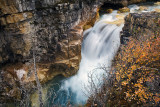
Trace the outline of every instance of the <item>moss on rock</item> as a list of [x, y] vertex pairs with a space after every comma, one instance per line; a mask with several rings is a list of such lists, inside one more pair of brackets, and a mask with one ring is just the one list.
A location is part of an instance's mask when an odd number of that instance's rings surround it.
[[131, 10], [127, 7], [122, 7], [124, 8], [120, 8], [118, 12], [119, 13], [131, 12], [129, 11]]

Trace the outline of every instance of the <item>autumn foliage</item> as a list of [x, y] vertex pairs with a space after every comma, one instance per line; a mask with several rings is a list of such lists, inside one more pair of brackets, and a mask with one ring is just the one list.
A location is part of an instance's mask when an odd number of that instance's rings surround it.
[[[160, 91], [155, 88], [159, 88], [159, 84], [160, 74], [159, 72], [160, 68], [160, 48], [159, 50], [160, 42], [160, 36], [157, 34], [156, 36], [152, 36], [148, 39], [140, 41], [141, 40], [136, 40], [132, 38], [131, 38], [129, 43], [125, 46], [122, 46], [121, 51], [117, 56], [116, 59], [119, 62], [116, 62], [115, 68], [117, 72], [116, 73], [116, 78], [117, 82], [120, 82], [121, 86], [124, 87], [125, 99], [129, 102], [133, 101], [133, 100], [137, 102], [137, 104], [142, 104], [140, 103], [152, 105], [158, 104], [158, 103], [160, 100], [160, 93], [156, 93], [156, 91]], [[149, 102], [152, 102], [152, 104], [149, 104]], [[157, 85], [156, 83], [157, 81]]]
[[[113, 62], [113, 67], [111, 72], [110, 73], [110, 79], [104, 81], [104, 85], [102, 87], [99, 91], [99, 93], [92, 96], [88, 101], [88, 105], [92, 103], [97, 104], [101, 106], [111, 106], [109, 107], [116, 106], [158, 106], [160, 103], [160, 47], [160, 34], [156, 34], [142, 40], [138, 40], [133, 38], [130, 38], [128, 43], [125, 45], [121, 46], [121, 47]], [[96, 97], [96, 99], [100, 99], [101, 97], [101, 100], [106, 99], [104, 104], [103, 102], [103, 105], [100, 100], [97, 100], [93, 101], [93, 97]]]

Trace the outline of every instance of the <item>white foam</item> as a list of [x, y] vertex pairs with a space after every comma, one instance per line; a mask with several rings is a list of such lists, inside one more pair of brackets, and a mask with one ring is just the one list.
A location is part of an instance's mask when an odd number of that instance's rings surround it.
[[63, 86], [61, 87], [66, 90], [72, 89], [72, 92], [76, 93], [76, 98], [77, 102], [82, 102], [87, 100], [87, 96], [84, 95], [84, 93], [87, 93], [85, 88], [83, 87], [85, 86], [88, 88], [90, 88], [90, 83], [91, 79], [90, 77], [92, 74], [92, 79], [96, 86], [96, 87], [100, 87], [99, 84], [102, 78], [102, 74], [103, 76], [106, 72], [102, 69], [98, 69], [105, 66], [106, 67], [110, 67], [111, 63], [110, 63], [119, 47], [120, 43], [120, 32], [122, 29], [123, 25], [119, 26], [108, 24], [105, 23], [106, 20], [109, 21], [117, 20], [115, 19], [115, 15], [118, 13], [114, 13], [112, 14], [103, 16], [100, 21], [95, 24], [94, 27], [89, 29], [84, 32], [84, 35], [87, 35], [83, 41], [81, 52], [82, 57], [78, 73], [76, 75], [65, 81]]

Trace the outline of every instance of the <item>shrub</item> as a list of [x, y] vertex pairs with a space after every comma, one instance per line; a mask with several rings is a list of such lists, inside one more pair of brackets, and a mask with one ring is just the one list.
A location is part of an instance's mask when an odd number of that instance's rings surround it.
[[[104, 81], [104, 84], [97, 94], [96, 93], [90, 97], [88, 101], [88, 105], [91, 104], [89, 105], [97, 104], [103, 106], [141, 106], [139, 105], [147, 106], [155, 106], [160, 104], [160, 89], [159, 91], [160, 85], [160, 48], [159, 50], [160, 42], [160, 35], [156, 33], [156, 35], [149, 36], [151, 37], [143, 40], [139, 40], [131, 38], [130, 38], [128, 43], [125, 45], [121, 45], [120, 49], [113, 62], [112, 71], [110, 71], [110, 75], [108, 79]], [[101, 100], [106, 99], [104, 103], [102, 105]], [[93, 100], [93, 98], [95, 99], [97, 100]]]

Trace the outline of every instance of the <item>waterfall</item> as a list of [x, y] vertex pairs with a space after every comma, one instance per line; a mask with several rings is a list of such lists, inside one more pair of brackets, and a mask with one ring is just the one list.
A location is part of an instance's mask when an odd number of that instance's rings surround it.
[[118, 13], [114, 12], [112, 14], [108, 15], [104, 15], [94, 26], [94, 27], [87, 30], [83, 33], [84, 37], [82, 45], [81, 52], [82, 57], [78, 73], [74, 76], [65, 81], [61, 88], [67, 90], [68, 93], [70, 89], [75, 95], [75, 99], [76, 103], [81, 103], [86, 101], [87, 99], [87, 95], [84, 94], [89, 94], [85, 88], [91, 88], [90, 85], [91, 77], [90, 79], [91, 74], [92, 76], [93, 81], [96, 86], [96, 87], [100, 87], [99, 84], [101, 80], [103, 75], [105, 75], [106, 72], [103, 70], [99, 68], [104, 67], [110, 67], [111, 63], [111, 61], [113, 58], [119, 47], [120, 43], [120, 31], [122, 30], [123, 24], [120, 26], [118, 26], [114, 24], [108, 24], [104, 22], [109, 21], [114, 21], [116, 20], [115, 15]]
[[[74, 76], [71, 77], [67, 79], [65, 77], [61, 76], [56, 77], [47, 85], [49, 89], [47, 87], [47, 93], [45, 97], [46, 98], [48, 97], [47, 101], [45, 105], [47, 106], [58, 105], [65, 106], [69, 103], [73, 105], [76, 104], [84, 104], [87, 100], [89, 95], [92, 94], [92, 91], [94, 92], [94, 88], [90, 88], [92, 87], [90, 83], [91, 81], [95, 83], [96, 88], [98, 87], [100, 88], [102, 83], [103, 75], [107, 75], [106, 71], [103, 70], [102, 67], [106, 67], [107, 69], [105, 70], [110, 70], [111, 62], [120, 45], [120, 32], [122, 29], [124, 16], [125, 16], [129, 13], [125, 13], [117, 14], [116, 10], [109, 14], [105, 14], [101, 17], [99, 21], [97, 21], [93, 27], [83, 32], [83, 41], [81, 51], [81, 55], [82, 57], [78, 73]], [[155, 10], [156, 8], [160, 9], [160, 6], [147, 6], [146, 5], [147, 9], [140, 11], [139, 10], [140, 7], [137, 5], [131, 5], [127, 7], [129, 7], [131, 13], [136, 13], [147, 12]], [[116, 25], [115, 22], [120, 22], [122, 21], [121, 25], [118, 23], [119, 26]], [[35, 106], [37, 104], [36, 100], [35, 102]], [[92, 90], [88, 91], [87, 89]], [[92, 76], [92, 78], [89, 77]], [[35, 97], [32, 98], [35, 99]]]

